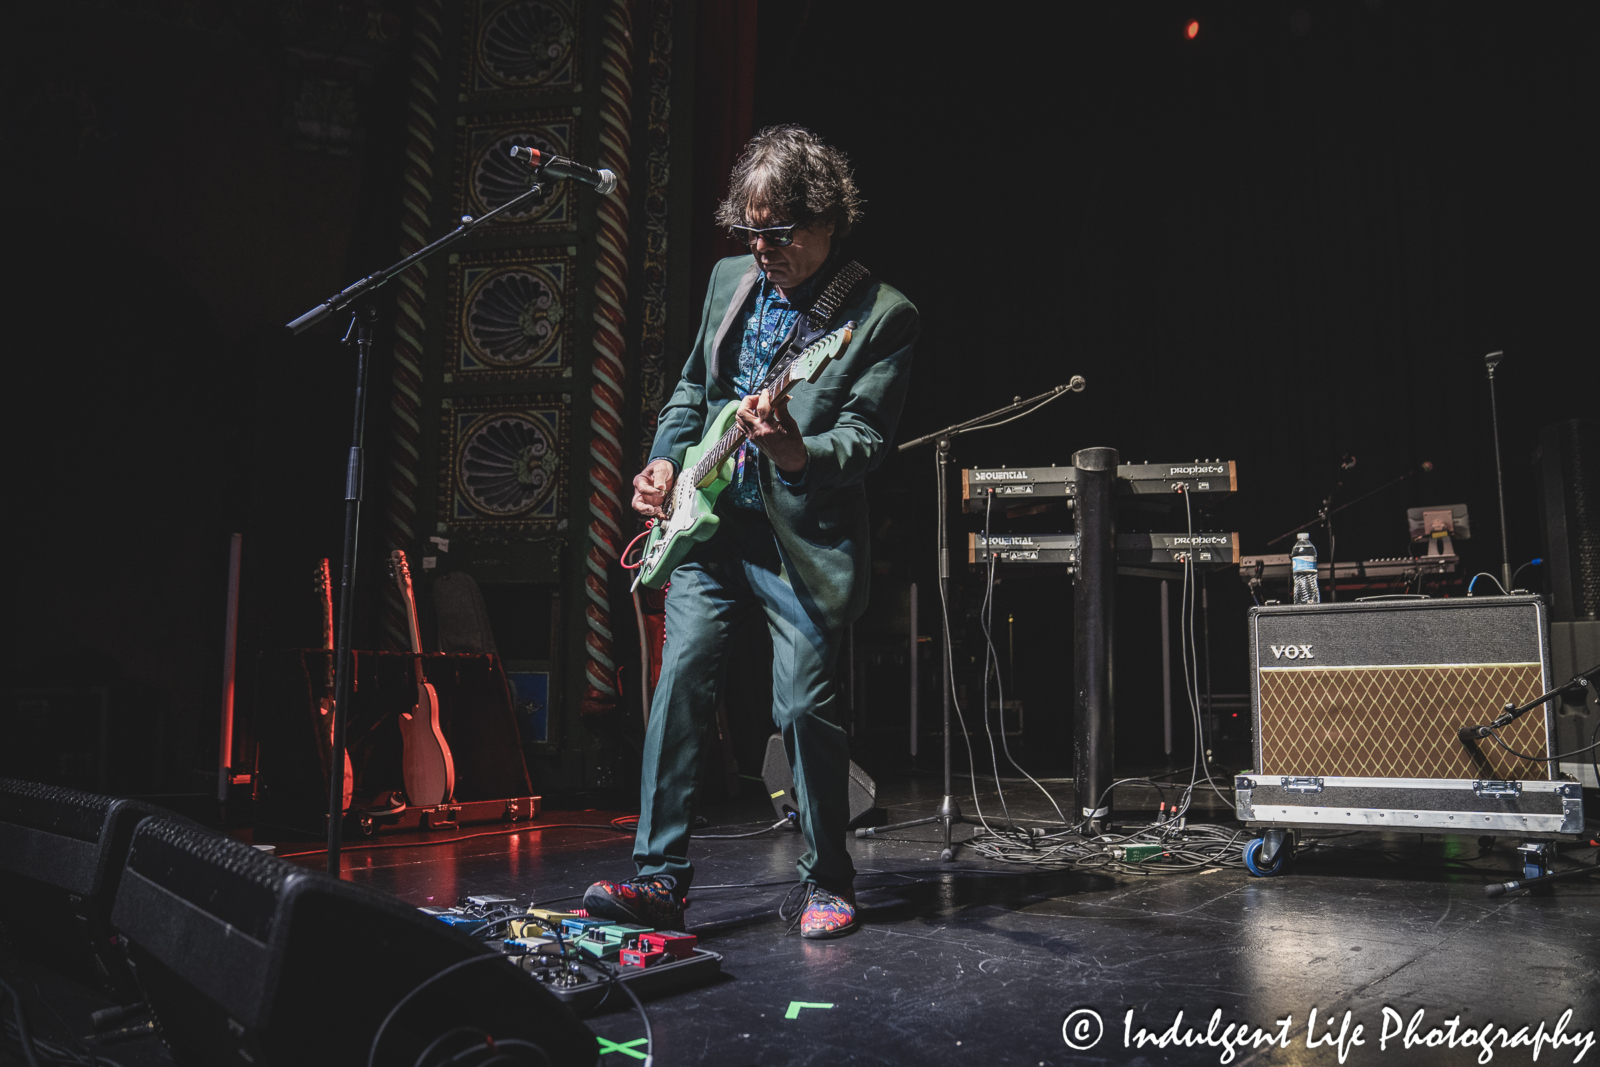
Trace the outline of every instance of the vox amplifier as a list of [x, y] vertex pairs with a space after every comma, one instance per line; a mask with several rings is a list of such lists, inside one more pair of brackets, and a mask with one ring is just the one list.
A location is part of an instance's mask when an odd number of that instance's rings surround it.
[[1531, 758], [1520, 758], [1486, 738], [1474, 743], [1460, 739], [1459, 728], [1491, 722], [1509, 702], [1520, 705], [1550, 689], [1546, 607], [1537, 596], [1499, 596], [1468, 599], [1417, 599], [1253, 608], [1249, 615], [1255, 769], [1236, 778], [1238, 817], [1256, 827], [1310, 827], [1334, 824], [1416, 831], [1517, 835], [1533, 839], [1580, 833], [1583, 827], [1581, 785], [1560, 781], [1550, 760], [1554, 710], [1549, 704], [1531, 710], [1499, 733], [1506, 745]]

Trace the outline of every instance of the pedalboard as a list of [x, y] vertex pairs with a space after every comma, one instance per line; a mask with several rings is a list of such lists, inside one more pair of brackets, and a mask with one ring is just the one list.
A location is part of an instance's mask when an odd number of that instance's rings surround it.
[[720, 973], [722, 956], [699, 947], [696, 935], [588, 917], [583, 911], [568, 912], [520, 904], [515, 898], [488, 894], [471, 896], [456, 906], [420, 908], [425, 914], [471, 935], [498, 925], [506, 932], [494, 944], [508, 959], [546, 987], [554, 996], [581, 1013], [600, 1003], [614, 983], [626, 983], [636, 994], [657, 994], [705, 982]]

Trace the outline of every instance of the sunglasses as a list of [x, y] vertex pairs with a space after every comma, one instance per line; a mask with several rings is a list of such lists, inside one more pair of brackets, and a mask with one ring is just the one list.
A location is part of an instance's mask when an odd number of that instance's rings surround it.
[[739, 226], [729, 227], [735, 237], [751, 246], [755, 245], [758, 239], [764, 238], [769, 245], [776, 247], [789, 247], [792, 243], [797, 225], [792, 223], [762, 228]]

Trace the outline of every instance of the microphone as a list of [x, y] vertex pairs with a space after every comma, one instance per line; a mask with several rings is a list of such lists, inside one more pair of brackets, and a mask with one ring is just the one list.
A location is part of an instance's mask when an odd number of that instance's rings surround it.
[[1065, 391], [1080, 392], [1084, 390], [1086, 386], [1086, 381], [1081, 375], [1074, 375], [1067, 384], [1058, 388], [1059, 391]]
[[1458, 737], [1465, 743], [1474, 743], [1478, 740], [1489, 735], [1489, 727], [1481, 726], [1465, 726], [1458, 729]]
[[525, 146], [515, 146], [510, 149], [510, 154], [513, 158], [525, 160], [530, 167], [556, 179], [571, 179], [593, 186], [600, 194], [609, 194], [616, 188], [618, 181], [616, 174], [608, 169], [593, 169], [565, 158]]

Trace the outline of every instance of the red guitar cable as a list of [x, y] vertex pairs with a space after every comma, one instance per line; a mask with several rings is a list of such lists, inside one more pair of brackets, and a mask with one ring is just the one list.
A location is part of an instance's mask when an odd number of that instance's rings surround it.
[[625, 562], [627, 555], [640, 540], [648, 536], [655, 523], [655, 519], [647, 519], [644, 531], [631, 540], [619, 556], [619, 565], [625, 569], [635, 570], [642, 566], [643, 560], [642, 554], [638, 562], [631, 564]]

